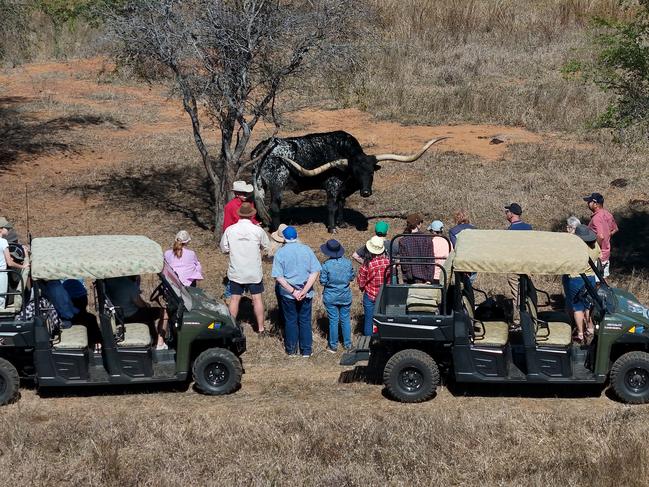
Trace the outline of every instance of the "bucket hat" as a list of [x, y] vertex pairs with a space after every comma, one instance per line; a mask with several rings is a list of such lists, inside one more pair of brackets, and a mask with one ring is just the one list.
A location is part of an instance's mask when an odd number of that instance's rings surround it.
[[287, 225], [282, 223], [278, 227], [276, 231], [271, 233], [271, 238], [275, 241], [279, 243], [284, 243], [286, 239], [282, 236], [283, 232], [287, 227]]
[[384, 239], [378, 236], [374, 236], [366, 242], [366, 247], [369, 252], [376, 255], [381, 254], [385, 251], [385, 246]]
[[338, 258], [344, 255], [344, 247], [338, 241], [334, 239], [329, 239], [326, 243], [321, 245], [320, 248], [321, 252], [329, 257]]

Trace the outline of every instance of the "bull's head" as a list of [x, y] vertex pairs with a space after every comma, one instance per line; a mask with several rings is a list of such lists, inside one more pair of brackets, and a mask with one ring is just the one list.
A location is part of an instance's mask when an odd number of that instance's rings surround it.
[[304, 176], [310, 177], [319, 175], [328, 170], [339, 167], [349, 167], [355, 180], [360, 184], [360, 193], [362, 197], [369, 197], [372, 193], [373, 176], [375, 171], [381, 168], [377, 162], [390, 160], [409, 163], [417, 160], [434, 144], [449, 137], [441, 137], [430, 140], [426, 143], [421, 150], [416, 153], [411, 155], [381, 154], [374, 156], [363, 155], [350, 165], [349, 159], [340, 159], [328, 162], [314, 169], [306, 169], [296, 162], [287, 157], [283, 157], [294, 169]]

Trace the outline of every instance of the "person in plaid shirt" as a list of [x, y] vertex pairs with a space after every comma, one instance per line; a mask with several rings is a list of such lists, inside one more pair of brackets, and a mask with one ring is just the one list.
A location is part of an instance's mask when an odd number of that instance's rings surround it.
[[385, 252], [384, 238], [375, 236], [366, 242], [366, 248], [368, 252], [364, 263], [360, 268], [358, 272], [357, 281], [360, 289], [363, 291], [364, 325], [363, 334], [370, 337], [373, 333], [373, 313], [377, 295], [387, 276], [386, 269], [389, 269], [390, 261]]
[[[430, 259], [434, 257], [434, 249], [432, 240], [426, 236], [420, 236], [423, 219], [418, 213], [408, 215], [405, 234], [413, 234], [413, 236], [404, 235], [399, 241], [399, 257], [427, 257]], [[401, 263], [401, 267], [405, 282], [410, 284], [417, 283], [432, 283], [434, 280], [434, 267], [430, 263], [412, 264]]]

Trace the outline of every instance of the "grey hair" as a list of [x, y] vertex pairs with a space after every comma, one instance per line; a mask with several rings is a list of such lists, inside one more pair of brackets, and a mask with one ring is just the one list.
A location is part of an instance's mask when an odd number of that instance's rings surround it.
[[567, 220], [567, 225], [573, 228], [575, 228], [581, 224], [580, 219], [575, 216], [570, 216]]

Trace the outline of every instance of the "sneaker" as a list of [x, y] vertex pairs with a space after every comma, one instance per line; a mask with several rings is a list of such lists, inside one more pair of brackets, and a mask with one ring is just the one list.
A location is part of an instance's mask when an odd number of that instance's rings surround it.
[[347, 346], [344, 346], [344, 348], [343, 346], [344, 350], [349, 351], [353, 349], [353, 346], [351, 345]]
[[168, 345], [165, 343], [161, 344], [159, 344], [156, 346], [156, 350], [166, 350], [168, 349]]
[[302, 354], [302, 358], [310, 358], [311, 356], [311, 354]]
[[290, 358], [295, 358], [299, 356], [299, 354], [295, 353], [287, 353], [287, 356]]
[[326, 348], [326, 349], [329, 353], [333, 353], [333, 354], [337, 353], [337, 350], [335, 349], [333, 349], [329, 347]]

